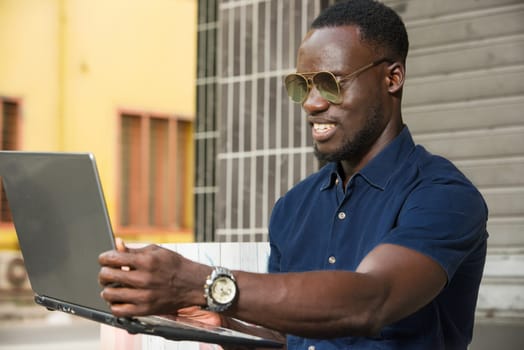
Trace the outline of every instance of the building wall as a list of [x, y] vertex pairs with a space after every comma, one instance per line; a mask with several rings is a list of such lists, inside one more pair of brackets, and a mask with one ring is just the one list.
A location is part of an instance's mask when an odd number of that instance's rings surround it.
[[[196, 99], [195, 83], [196, 67], [196, 34], [197, 2], [193, 0], [108, 0], [0, 0], [0, 95], [20, 99], [23, 114], [21, 146], [23, 150], [87, 151], [95, 153], [111, 217], [115, 217], [118, 191], [119, 112], [123, 109], [182, 116], [190, 120], [194, 119]], [[2, 237], [15, 236], [9, 228], [0, 228]], [[192, 234], [185, 233], [175, 239], [192, 240]], [[191, 174], [193, 179], [193, 168], [181, 170]], [[165, 236], [154, 239], [165, 240]], [[194, 216], [190, 211], [191, 222]]]
[[217, 145], [219, 131], [217, 121], [218, 109], [218, 80], [217, 59], [219, 22], [218, 17], [218, 0], [198, 0], [198, 30], [197, 39], [198, 43], [197, 66], [197, 115], [195, 123], [195, 149], [196, 159], [195, 166], [197, 170], [195, 180], [195, 241], [213, 241], [215, 236], [215, 217], [215, 202], [217, 189], [216, 180], [216, 167]]
[[0, 96], [20, 98], [24, 122], [23, 128], [22, 143], [26, 149], [35, 149], [41, 147], [57, 149], [61, 138], [58, 133], [59, 89], [59, 49], [58, 34], [60, 30], [59, 21], [59, 2], [55, 0], [1, 0], [0, 5], [0, 69]]

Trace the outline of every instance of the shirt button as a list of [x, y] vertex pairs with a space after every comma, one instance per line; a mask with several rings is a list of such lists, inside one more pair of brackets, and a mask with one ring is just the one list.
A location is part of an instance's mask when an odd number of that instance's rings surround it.
[[328, 261], [331, 265], [332, 264], [336, 263], [336, 258], [334, 256], [330, 256], [328, 259]]
[[340, 212], [338, 213], [338, 217], [340, 220], [344, 220], [346, 218], [346, 214], [344, 212]]
[[308, 350], [315, 350], [315, 346], [311, 345], [308, 347]]

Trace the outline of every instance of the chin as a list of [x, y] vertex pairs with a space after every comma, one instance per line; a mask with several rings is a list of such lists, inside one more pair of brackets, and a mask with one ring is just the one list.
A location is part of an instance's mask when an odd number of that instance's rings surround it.
[[319, 149], [318, 144], [314, 144], [314, 154], [321, 164], [324, 164], [330, 162], [336, 162], [345, 161], [357, 158], [360, 155], [359, 148], [355, 148], [352, 144], [348, 143], [343, 147], [338, 149], [330, 150], [325, 150]]
[[314, 154], [318, 161], [323, 164], [330, 162], [335, 162], [339, 160], [336, 152], [328, 152], [319, 150], [318, 146], [315, 143], [314, 150]]

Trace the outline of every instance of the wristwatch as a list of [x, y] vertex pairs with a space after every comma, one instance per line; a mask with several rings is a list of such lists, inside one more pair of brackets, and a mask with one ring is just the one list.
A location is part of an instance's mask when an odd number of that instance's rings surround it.
[[207, 310], [215, 312], [222, 312], [228, 309], [233, 304], [238, 292], [236, 281], [231, 271], [223, 267], [215, 266], [210, 276], [207, 277], [204, 287], [204, 294], [207, 303], [206, 308]]

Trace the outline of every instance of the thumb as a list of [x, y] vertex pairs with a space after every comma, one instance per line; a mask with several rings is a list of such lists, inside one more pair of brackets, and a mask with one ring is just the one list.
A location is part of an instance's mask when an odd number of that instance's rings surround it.
[[127, 252], [129, 251], [127, 247], [125, 246], [124, 241], [120, 238], [116, 238], [115, 241], [116, 246], [116, 250], [120, 252]]
[[[129, 252], [129, 248], [126, 247], [122, 239], [120, 238], [116, 238], [115, 240], [116, 250], [119, 252]], [[131, 270], [129, 266], [120, 266], [121, 270], [127, 271]]]

